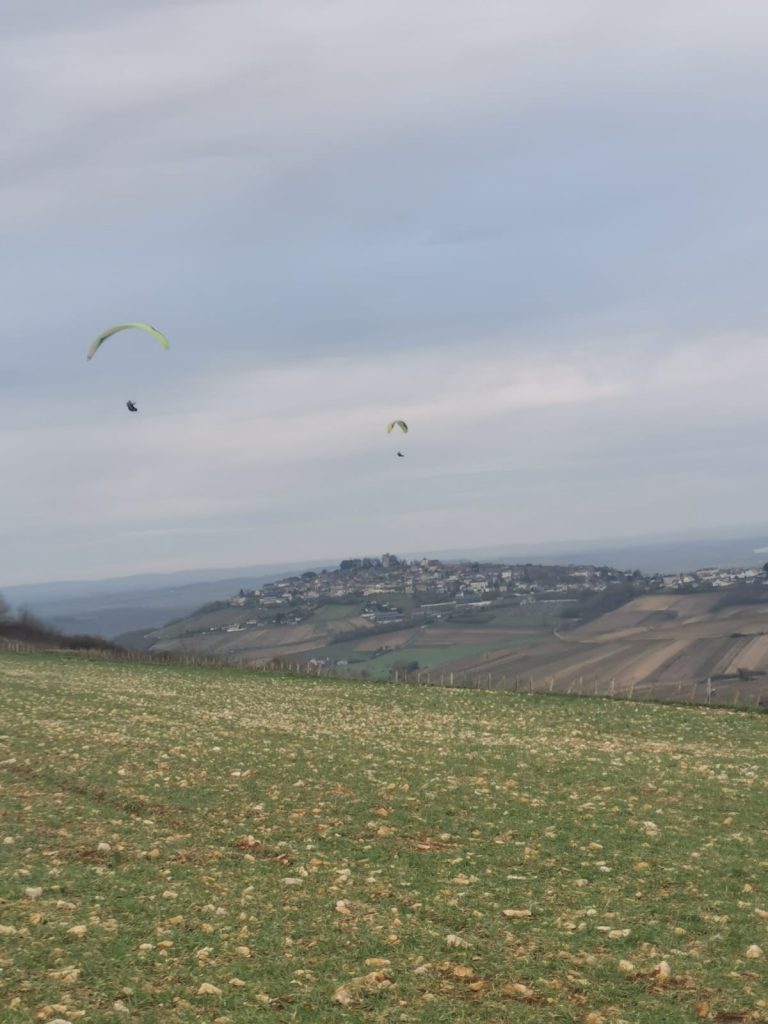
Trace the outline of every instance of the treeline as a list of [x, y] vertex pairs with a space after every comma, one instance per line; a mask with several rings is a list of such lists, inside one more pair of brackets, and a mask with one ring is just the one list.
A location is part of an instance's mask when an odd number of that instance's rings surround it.
[[122, 651], [121, 647], [101, 637], [85, 634], [68, 635], [42, 621], [24, 608], [15, 615], [8, 603], [0, 594], [0, 646], [17, 643], [30, 646], [72, 650], [93, 650]]

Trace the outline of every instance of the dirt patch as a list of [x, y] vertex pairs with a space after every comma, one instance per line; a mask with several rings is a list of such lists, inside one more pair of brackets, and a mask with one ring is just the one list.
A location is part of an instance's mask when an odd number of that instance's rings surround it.
[[761, 671], [768, 669], [768, 636], [760, 636], [748, 641], [746, 645], [732, 658], [728, 661], [724, 668], [724, 674], [735, 674], [739, 668]]

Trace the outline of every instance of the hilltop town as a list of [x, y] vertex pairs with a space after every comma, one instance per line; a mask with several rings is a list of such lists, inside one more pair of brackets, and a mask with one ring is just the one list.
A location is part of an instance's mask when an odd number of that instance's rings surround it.
[[[738, 634], [752, 629], [729, 615], [721, 628], [719, 608], [737, 604], [759, 606], [768, 600], [768, 574], [761, 568], [702, 569], [692, 573], [665, 576], [603, 566], [451, 562], [434, 559], [404, 560], [391, 553], [376, 557], [343, 559], [336, 568], [306, 571], [250, 589], [245, 587], [228, 599], [205, 605], [192, 615], [130, 639], [138, 649], [195, 656], [204, 655], [251, 665], [284, 664], [334, 667], [384, 679], [401, 670], [473, 670], [471, 666], [511, 665], [543, 671], [564, 657], [578, 663], [594, 637], [649, 630], [645, 643], [657, 643], [662, 628], [670, 629], [692, 602], [717, 618], [711, 629]], [[616, 675], [624, 671], [617, 660]]]
[[[228, 601], [209, 608], [229, 606], [254, 610], [253, 618], [222, 627], [233, 630], [269, 624], [298, 624], [323, 604], [367, 599], [360, 615], [374, 625], [397, 623], [415, 615], [439, 619], [459, 609], [480, 609], [498, 603], [530, 604], [575, 602], [586, 595], [621, 589], [627, 597], [659, 592], [688, 593], [733, 587], [742, 584], [768, 584], [768, 575], [763, 568], [703, 568], [693, 572], [668, 575], [646, 575], [636, 570], [620, 570], [605, 566], [583, 565], [572, 566], [466, 562], [445, 562], [438, 559], [403, 560], [387, 552], [380, 557], [342, 559], [338, 568], [309, 571], [250, 590], [243, 589]], [[402, 596], [410, 598], [403, 607]]]
[[404, 560], [388, 553], [381, 556], [342, 560], [336, 570], [309, 571], [250, 590], [242, 590], [227, 603], [233, 607], [253, 609], [253, 618], [224, 628], [237, 629], [275, 623], [298, 624], [324, 603], [344, 603], [366, 599], [360, 615], [374, 625], [398, 623], [406, 617], [425, 616], [438, 619], [458, 609], [481, 609], [499, 601], [517, 604], [531, 604], [543, 601], [562, 602], [587, 592], [596, 593], [620, 584], [631, 584], [637, 594], [663, 587], [662, 577], [604, 567], [578, 566], [509, 565], [502, 563], [444, 562], [438, 559]]

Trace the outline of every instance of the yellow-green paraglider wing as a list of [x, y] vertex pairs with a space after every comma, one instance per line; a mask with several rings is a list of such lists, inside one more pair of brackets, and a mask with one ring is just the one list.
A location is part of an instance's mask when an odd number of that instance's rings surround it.
[[387, 432], [391, 433], [396, 426], [399, 426], [403, 433], [408, 433], [408, 427], [404, 420], [393, 420], [388, 424], [387, 428]]
[[87, 353], [87, 360], [91, 359], [104, 341], [113, 335], [121, 331], [133, 328], [143, 330], [151, 335], [166, 349], [170, 348], [168, 340], [160, 331], [146, 323], [139, 322], [116, 325], [108, 329], [97, 337], [90, 347]]

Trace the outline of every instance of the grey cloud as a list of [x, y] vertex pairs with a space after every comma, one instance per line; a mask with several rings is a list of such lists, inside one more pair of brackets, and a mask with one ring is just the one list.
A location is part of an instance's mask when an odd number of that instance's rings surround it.
[[[3, 508], [1, 580], [326, 556], [350, 545], [362, 549], [471, 546], [475, 539], [521, 542], [753, 520], [764, 494], [758, 438], [763, 424], [765, 227], [765, 4], [565, 2], [550, 5], [380, 2], [79, 2], [57, 5], [12, 1], [4, 6], [0, 56], [4, 153], [0, 213], [8, 243], [2, 253], [0, 449], [18, 484]], [[172, 336], [168, 356], [128, 340], [86, 366], [83, 352], [95, 333], [110, 322], [138, 318], [155, 322]], [[380, 449], [380, 423], [392, 409], [416, 422], [404, 466]], [[128, 422], [122, 402], [138, 399], [142, 415]], [[750, 491], [749, 507], [733, 509], [739, 487]]]

